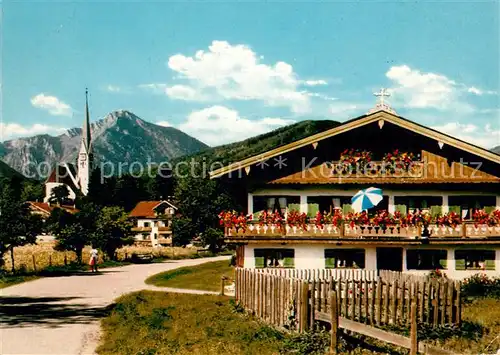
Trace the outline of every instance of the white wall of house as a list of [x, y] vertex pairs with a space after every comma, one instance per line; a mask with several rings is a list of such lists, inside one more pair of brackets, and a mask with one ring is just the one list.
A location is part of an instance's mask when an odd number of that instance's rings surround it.
[[[265, 188], [256, 190], [248, 194], [248, 202], [247, 206], [249, 214], [253, 213], [253, 196], [299, 196], [301, 212], [307, 212], [307, 196], [354, 196], [359, 189], [346, 190], [333, 188], [329, 189], [311, 186], [304, 190], [288, 189], [281, 189]], [[479, 193], [475, 191], [448, 191], [445, 193], [439, 190], [411, 190], [405, 191], [397, 190], [393, 190], [389, 189], [383, 189], [383, 193], [388, 196], [389, 202], [388, 210], [392, 213], [395, 208], [394, 201], [394, 197], [399, 196], [437, 196], [442, 197], [443, 212], [448, 212], [448, 196], [464, 196], [468, 195], [473, 196], [477, 195], [494, 196], [492, 192]], [[500, 210], [500, 195], [496, 195], [496, 208]]]
[[[255, 268], [255, 264], [254, 249], [270, 248], [275, 249], [295, 249], [295, 254], [294, 261], [295, 269], [325, 269], [324, 249], [365, 249], [365, 269], [370, 270], [377, 270], [377, 256], [376, 247], [365, 245], [345, 245], [339, 246], [332, 244], [291, 244], [283, 245], [278, 243], [276, 244], [251, 244], [245, 246], [244, 255], [244, 268]], [[457, 247], [460, 249], [491, 249], [496, 250], [495, 265], [495, 270], [455, 270], [455, 253], [456, 247], [452, 246], [403, 246], [403, 272], [420, 275], [424, 275], [428, 274], [430, 270], [408, 270], [406, 260], [406, 249], [438, 249], [447, 251], [447, 265], [446, 269], [442, 270], [448, 277], [455, 279], [462, 279], [478, 273], [483, 273], [489, 276], [500, 276], [500, 247], [496, 246], [488, 247], [478, 246]], [[392, 244], [391, 247], [396, 247]]]
[[338, 246], [330, 244], [317, 244], [305, 245], [307, 244], [295, 245], [269, 244], [261, 245], [255, 244], [253, 245], [246, 245], [244, 253], [244, 268], [254, 268], [255, 266], [254, 249], [270, 248], [275, 249], [294, 249], [295, 251], [294, 264], [296, 269], [321, 269], [325, 268], [325, 264], [324, 249], [365, 249], [365, 268], [367, 269], [376, 270], [376, 249], [373, 247], [353, 245]]
[[[66, 184], [55, 182], [47, 182], [45, 185], [45, 193], [44, 202], [48, 203], [51, 196], [51, 193], [54, 188], [61, 185], [65, 185]], [[68, 186], [69, 195], [68, 198], [74, 200], [76, 197], [76, 195], [74, 191]]]
[[[151, 231], [147, 232], [148, 231], [137, 233], [134, 238], [139, 241], [149, 240], [153, 247], [160, 245], [158, 239], [160, 238], [159, 227], [166, 227], [171, 225], [171, 220], [158, 219], [154, 218], [138, 218], [137, 221], [136, 227], [140, 227], [151, 228]], [[160, 237], [165, 239], [165, 236]]]

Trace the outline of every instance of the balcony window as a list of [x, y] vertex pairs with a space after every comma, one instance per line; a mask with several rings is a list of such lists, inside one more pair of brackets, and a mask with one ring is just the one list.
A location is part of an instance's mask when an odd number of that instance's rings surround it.
[[365, 249], [325, 249], [325, 267], [329, 269], [338, 268], [358, 268], [365, 269]]
[[278, 211], [284, 216], [287, 210], [300, 210], [300, 196], [254, 196], [253, 198], [254, 216], [256, 217], [264, 211], [271, 213]]
[[144, 221], [143, 226], [147, 228], [148, 227], [150, 227], [150, 222], [145, 222]]
[[407, 269], [412, 270], [426, 270], [445, 269], [447, 264], [447, 250], [432, 250], [412, 249], [408, 249], [407, 252]]
[[424, 211], [431, 212], [431, 210], [437, 211], [437, 207], [441, 207], [443, 203], [442, 196], [395, 196], [394, 201], [395, 205], [406, 206], [407, 213], [408, 212], [414, 213], [416, 209]]
[[294, 268], [294, 249], [254, 249], [255, 265], [256, 268]]
[[490, 209], [496, 205], [496, 196], [449, 196], [449, 202], [450, 210], [460, 214], [463, 219], [471, 219], [474, 209]]
[[314, 211], [319, 211], [323, 213], [325, 212], [329, 213], [333, 212], [333, 209], [338, 208], [342, 208], [343, 204], [350, 203], [350, 197], [344, 196], [309, 196], [307, 199], [308, 206], [308, 210], [309, 214], [313, 214], [315, 215]]
[[455, 250], [455, 256], [456, 270], [495, 270], [495, 250], [473, 250]]

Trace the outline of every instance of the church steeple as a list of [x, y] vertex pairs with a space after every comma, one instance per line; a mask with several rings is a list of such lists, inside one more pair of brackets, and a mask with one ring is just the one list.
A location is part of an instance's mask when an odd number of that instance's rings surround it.
[[91, 147], [91, 130], [89, 113], [88, 100], [88, 89], [86, 89], [85, 94], [85, 117], [82, 132], [82, 143], [88, 153], [90, 153]]
[[82, 137], [80, 151], [78, 157], [78, 179], [79, 187], [81, 191], [84, 195], [87, 195], [91, 172], [92, 170], [93, 156], [92, 151], [91, 130], [89, 110], [88, 101], [88, 91], [86, 88], [85, 95], [85, 116], [83, 125], [82, 130]]

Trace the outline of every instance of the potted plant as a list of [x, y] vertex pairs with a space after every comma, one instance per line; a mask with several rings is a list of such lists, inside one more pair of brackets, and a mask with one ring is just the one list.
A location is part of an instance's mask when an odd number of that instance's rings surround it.
[[293, 229], [295, 233], [297, 228], [302, 228], [302, 230], [306, 231], [307, 229], [307, 214], [303, 212], [301, 213], [298, 211], [294, 210], [287, 212], [286, 224], [293, 228]]
[[462, 223], [462, 220], [460, 216], [455, 212], [451, 212], [447, 213], [442, 216], [438, 216], [436, 219], [436, 225], [441, 226], [445, 226], [453, 228], [455, 228]]
[[336, 167], [337, 171], [343, 174], [360, 171], [364, 171], [367, 164], [372, 161], [372, 153], [369, 151], [357, 149], [346, 149], [340, 154], [339, 165]]

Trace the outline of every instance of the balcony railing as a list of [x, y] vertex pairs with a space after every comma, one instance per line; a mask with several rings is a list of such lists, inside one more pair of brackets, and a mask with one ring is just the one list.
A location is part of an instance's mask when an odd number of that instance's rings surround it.
[[[352, 226], [348, 224], [344, 224], [339, 227], [327, 224], [320, 227], [314, 224], [308, 224], [304, 226], [294, 226], [286, 225], [282, 226], [274, 225], [247, 224], [246, 228], [225, 228], [225, 238], [252, 237], [274, 237], [278, 238], [289, 237], [308, 237], [312, 238], [317, 237], [347, 238], [376, 237], [414, 238], [422, 235], [422, 227], [412, 226], [407, 226], [403, 227], [398, 225], [385, 227], [378, 226], [360, 225]], [[429, 225], [430, 238], [463, 237], [500, 237], [500, 226], [475, 225], [471, 223], [463, 223], [455, 227], [433, 225]]]
[[152, 228], [150, 227], [133, 227], [130, 229], [134, 232], [151, 232]]

